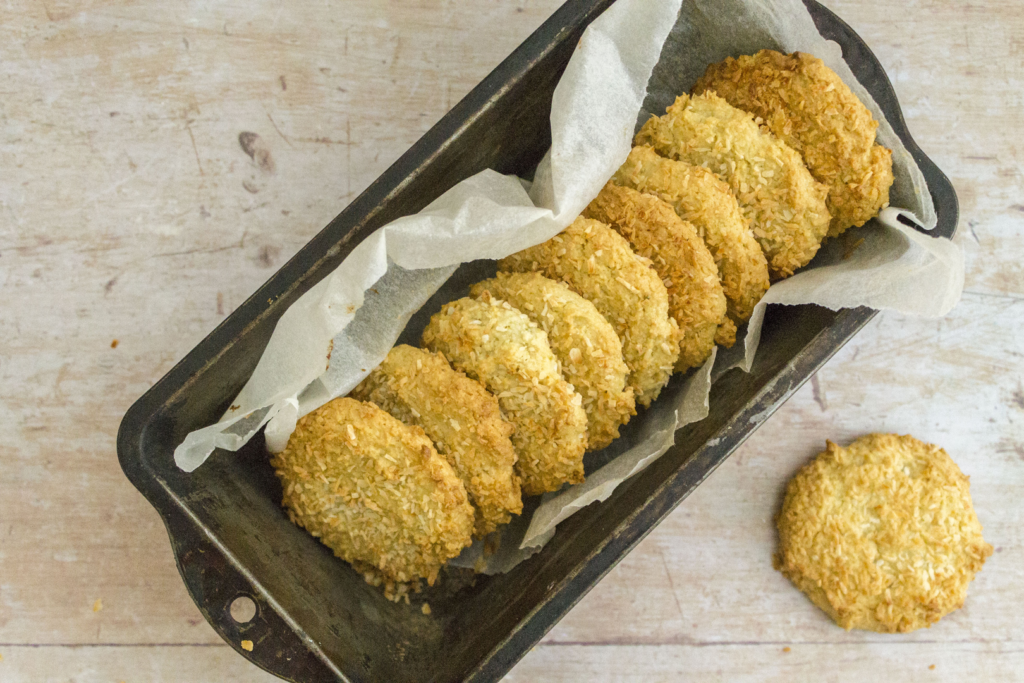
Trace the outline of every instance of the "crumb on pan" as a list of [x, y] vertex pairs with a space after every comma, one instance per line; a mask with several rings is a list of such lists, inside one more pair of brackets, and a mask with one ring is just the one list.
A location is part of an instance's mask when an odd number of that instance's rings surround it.
[[756, 54], [730, 58], [710, 66], [694, 88], [694, 92], [714, 91], [733, 105], [760, 117], [770, 131], [801, 154], [814, 178], [830, 187], [827, 203], [832, 217], [829, 234], [836, 237], [848, 228], [862, 225], [889, 203], [889, 191], [894, 179], [891, 150], [875, 143], [878, 121], [834, 71], [819, 58], [800, 52], [787, 55], [771, 50], [762, 50]]
[[942, 449], [904, 435], [870, 434], [843, 448], [832, 443], [790, 481], [778, 520], [780, 551], [775, 566], [840, 626], [882, 632], [907, 632], [928, 626], [963, 605], [969, 584], [993, 550], [985, 540], [970, 497], [968, 479]]
[[518, 457], [517, 470], [522, 480], [523, 494], [533, 495], [556, 490], [566, 483], [583, 482], [582, 458], [587, 446], [587, 422], [580, 395], [561, 376], [558, 362], [550, 348], [546, 334], [525, 315], [506, 302], [497, 300], [485, 302], [466, 297], [447, 304], [432, 317], [423, 333], [423, 345], [441, 353], [456, 367], [483, 384], [497, 397], [504, 416], [516, 428], [511, 438]]
[[284, 492], [283, 503], [292, 521], [301, 526], [360, 571], [371, 568], [387, 582], [400, 583], [425, 579], [432, 585], [442, 565], [470, 544], [474, 517], [464, 486], [446, 460], [438, 454], [421, 428], [406, 425], [373, 404], [339, 397], [300, 419], [284, 451], [271, 458]]
[[602, 222], [579, 217], [561, 233], [550, 240], [507, 257], [499, 262], [499, 269], [517, 272], [537, 272], [566, 284], [576, 293], [589, 300], [614, 328], [622, 343], [622, 353], [630, 372], [629, 381], [637, 403], [648, 407], [669, 380], [679, 354], [679, 328], [668, 312], [668, 292], [648, 259], [636, 255], [623, 237]]
[[671, 205], [679, 216], [696, 227], [718, 266], [723, 289], [726, 296], [729, 316], [738, 324], [747, 320], [769, 286], [768, 268], [765, 256], [742, 215], [735, 197], [726, 183], [705, 168], [661, 157], [650, 146], [637, 146], [632, 149], [626, 161], [611, 178], [614, 183], [659, 197]]
[[413, 579], [405, 581], [398, 581], [387, 578], [378, 570], [371, 566], [361, 562], [356, 561], [351, 564], [363, 577], [366, 583], [372, 586], [382, 588], [385, 598], [394, 603], [404, 602], [406, 606], [410, 604], [410, 594], [419, 594], [422, 590], [422, 579]]
[[735, 327], [727, 317], [727, 304], [716, 263], [695, 227], [678, 216], [670, 205], [657, 197], [609, 182], [585, 210], [583, 215], [608, 224], [627, 240], [636, 253], [651, 260], [669, 295], [669, 311], [681, 330], [680, 355], [675, 367], [677, 372], [703, 365], [714, 347], [720, 325], [729, 325], [721, 337], [725, 346], [731, 346], [735, 339]]
[[619, 427], [627, 422], [635, 412], [633, 392], [626, 384], [628, 369], [623, 359], [621, 343], [610, 323], [600, 314], [593, 304], [569, 289], [566, 285], [535, 273], [499, 273], [495, 278], [478, 283], [471, 288], [471, 296], [485, 300], [489, 297], [506, 301], [533, 321], [546, 333], [552, 350], [559, 362], [563, 376], [581, 396], [588, 421], [588, 450], [599, 450], [619, 436]]
[[661, 155], [707, 168], [729, 184], [767, 259], [773, 277], [784, 278], [809, 262], [817, 252], [828, 230], [831, 219], [826, 203], [828, 187], [816, 181], [807, 168], [800, 154], [770, 133], [761, 130], [750, 114], [733, 106], [711, 91], [697, 96], [680, 95], [664, 116], [650, 118], [634, 139], [637, 145], [650, 145]]
[[498, 401], [481, 383], [452, 368], [442, 355], [406, 345], [393, 347], [385, 359], [349, 396], [372, 402], [405, 423], [422, 427], [437, 449], [448, 461], [462, 481], [476, 510], [475, 537], [482, 538], [510, 520], [512, 514], [521, 514], [522, 508], [519, 477], [514, 470], [516, 456], [510, 438], [514, 427], [502, 418]]

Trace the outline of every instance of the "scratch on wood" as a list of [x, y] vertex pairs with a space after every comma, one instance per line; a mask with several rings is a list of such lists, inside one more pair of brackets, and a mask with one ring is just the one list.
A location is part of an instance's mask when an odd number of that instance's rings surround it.
[[334, 140], [327, 137], [301, 137], [295, 139], [299, 142], [313, 143], [329, 145], [346, 145], [350, 144], [348, 140]]
[[264, 110], [267, 117], [270, 122], [275, 130], [279, 135], [288, 145], [294, 149], [294, 146], [291, 141], [289, 137], [283, 133], [267, 110], [264, 105]]
[[658, 551], [661, 558], [664, 570], [666, 574], [679, 616], [682, 618], [684, 613], [675, 590], [671, 572], [668, 565], [663, 551], [659, 546]]
[[206, 176], [203, 170], [194, 136], [190, 126], [186, 124], [186, 129], [190, 138], [194, 153], [198, 168], [201, 176]]
[[69, 363], [65, 363], [59, 369], [54, 383], [53, 396], [56, 401], [63, 403], [66, 399], [62, 389], [62, 384], [67, 378], [68, 370], [72, 364]]
[[402, 45], [401, 37], [396, 37], [395, 46], [391, 58], [391, 66], [394, 66], [398, 61]]
[[228, 250], [241, 248], [241, 245], [236, 244], [214, 248], [197, 248], [175, 252], [166, 252], [154, 254], [150, 257], [152, 258], [180, 256], [193, 254], [210, 253], [215, 253]]
[[41, 0], [40, 3], [48, 20], [52, 22], [56, 20], [49, 8], [45, 0]]
[[817, 374], [812, 376], [811, 381], [813, 396], [814, 401], [818, 404], [822, 412], [827, 412], [828, 408], [827, 400], [824, 392], [821, 387]]
[[968, 223], [968, 227], [971, 235], [975, 242], [980, 245], [980, 240], [975, 230], [975, 226], [977, 225], [977, 221], [971, 219]]

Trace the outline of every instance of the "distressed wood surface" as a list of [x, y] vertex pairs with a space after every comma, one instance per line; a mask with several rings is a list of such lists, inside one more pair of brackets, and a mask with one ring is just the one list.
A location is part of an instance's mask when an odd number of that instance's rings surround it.
[[[222, 643], [193, 605], [180, 581], [160, 519], [122, 475], [115, 456], [116, 427], [127, 407], [379, 174], [557, 7], [557, 0], [373, 1], [274, 4], [267, 2], [159, 3], [148, 0], [5, 0], [0, 36], [0, 430], [0, 681], [271, 681]], [[913, 135], [956, 185], [961, 204], [960, 232], [968, 267], [965, 298], [947, 318], [935, 322], [882, 313], [613, 571], [511, 672], [508, 681], [811, 680], [1018, 680], [1024, 663], [1024, 541], [1024, 144], [1024, 6], [1016, 0], [983, 0], [968, 4], [913, 0], [898, 9], [883, 0], [832, 0], [828, 4], [869, 42], [892, 78]], [[846, 632], [832, 624], [770, 566], [776, 541], [772, 521], [786, 480], [829, 439], [845, 441], [872, 430], [909, 433], [944, 446], [967, 474], [986, 537], [997, 549], [971, 588], [966, 607], [930, 629], [899, 637]]]

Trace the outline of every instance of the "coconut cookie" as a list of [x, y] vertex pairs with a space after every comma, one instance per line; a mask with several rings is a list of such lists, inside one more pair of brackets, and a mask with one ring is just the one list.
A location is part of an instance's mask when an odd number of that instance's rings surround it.
[[497, 397], [501, 411], [514, 428], [511, 440], [517, 455], [517, 471], [522, 480], [522, 493], [529, 496], [557, 490], [565, 483], [581, 483], [584, 479], [583, 456], [587, 446], [587, 418], [581, 396], [562, 377], [558, 361], [550, 347], [546, 333], [525, 315], [504, 301], [493, 299], [484, 302], [466, 297], [447, 304], [432, 317], [422, 336], [424, 346], [445, 356], [453, 366], [480, 382]]
[[284, 450], [270, 460], [283, 488], [283, 504], [293, 522], [309, 531], [339, 557], [351, 563], [372, 582], [384, 581], [387, 594], [404, 592], [394, 584], [416, 583], [423, 577], [433, 586], [442, 565], [471, 543], [474, 515], [463, 484], [420, 427], [407, 426], [375, 405], [348, 398], [337, 398], [300, 419]]
[[780, 551], [775, 560], [776, 567], [840, 626], [888, 633], [907, 632], [928, 626], [963, 605], [969, 584], [994, 549], [982, 539], [982, 529], [972, 505], [968, 480], [943, 449], [908, 436], [870, 434], [843, 448], [832, 443], [790, 481], [778, 520]]
[[894, 181], [891, 150], [876, 144], [877, 122], [867, 108], [841, 79], [819, 58], [798, 51], [788, 56], [771, 50], [762, 50], [755, 55], [732, 58], [711, 66], [694, 87], [694, 94], [713, 90], [732, 105], [758, 116], [777, 138], [801, 154], [815, 179], [830, 187], [827, 204], [832, 217], [829, 235], [836, 236], [852, 226], [862, 225], [889, 202], [889, 190]]

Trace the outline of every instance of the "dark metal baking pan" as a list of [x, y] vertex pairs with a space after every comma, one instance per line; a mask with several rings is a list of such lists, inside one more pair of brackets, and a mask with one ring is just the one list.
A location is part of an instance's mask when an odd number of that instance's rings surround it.
[[[174, 466], [172, 451], [188, 432], [217, 420], [252, 372], [281, 314], [293, 301], [338, 265], [362, 239], [394, 218], [416, 212], [456, 182], [488, 167], [504, 173], [530, 174], [550, 144], [548, 112], [553, 90], [583, 30], [612, 0], [570, 0], [345, 210], [138, 401], [126, 414], [118, 434], [118, 455], [125, 474], [163, 517], [183, 580], [202, 613], [222, 637], [252, 663], [290, 681], [491, 681], [499, 679], [615, 564], [696, 487], [780, 405], [875, 314], [866, 308], [834, 312], [813, 306], [771, 308], [751, 373], [728, 372], [712, 387], [709, 417], [678, 432], [675, 447], [600, 504], [588, 506], [561, 524], [543, 550], [505, 575], [477, 578], [456, 590], [454, 577], [428, 595], [432, 614], [401, 604], [393, 604], [304, 531], [290, 523], [280, 507], [280, 488], [272, 472], [261, 436], [236, 453], [218, 451], [194, 473], [186, 474]], [[957, 224], [957, 201], [950, 182], [910, 139], [892, 87], [875, 57], [848, 25], [813, 0], [804, 0], [823, 35], [841, 44], [848, 65], [877, 101], [924, 173], [937, 209], [938, 227], [931, 233], [951, 238]], [[257, 616], [242, 625], [230, 618], [229, 604], [243, 594], [256, 601]], [[241, 640], [253, 641], [252, 652], [241, 649]]]

